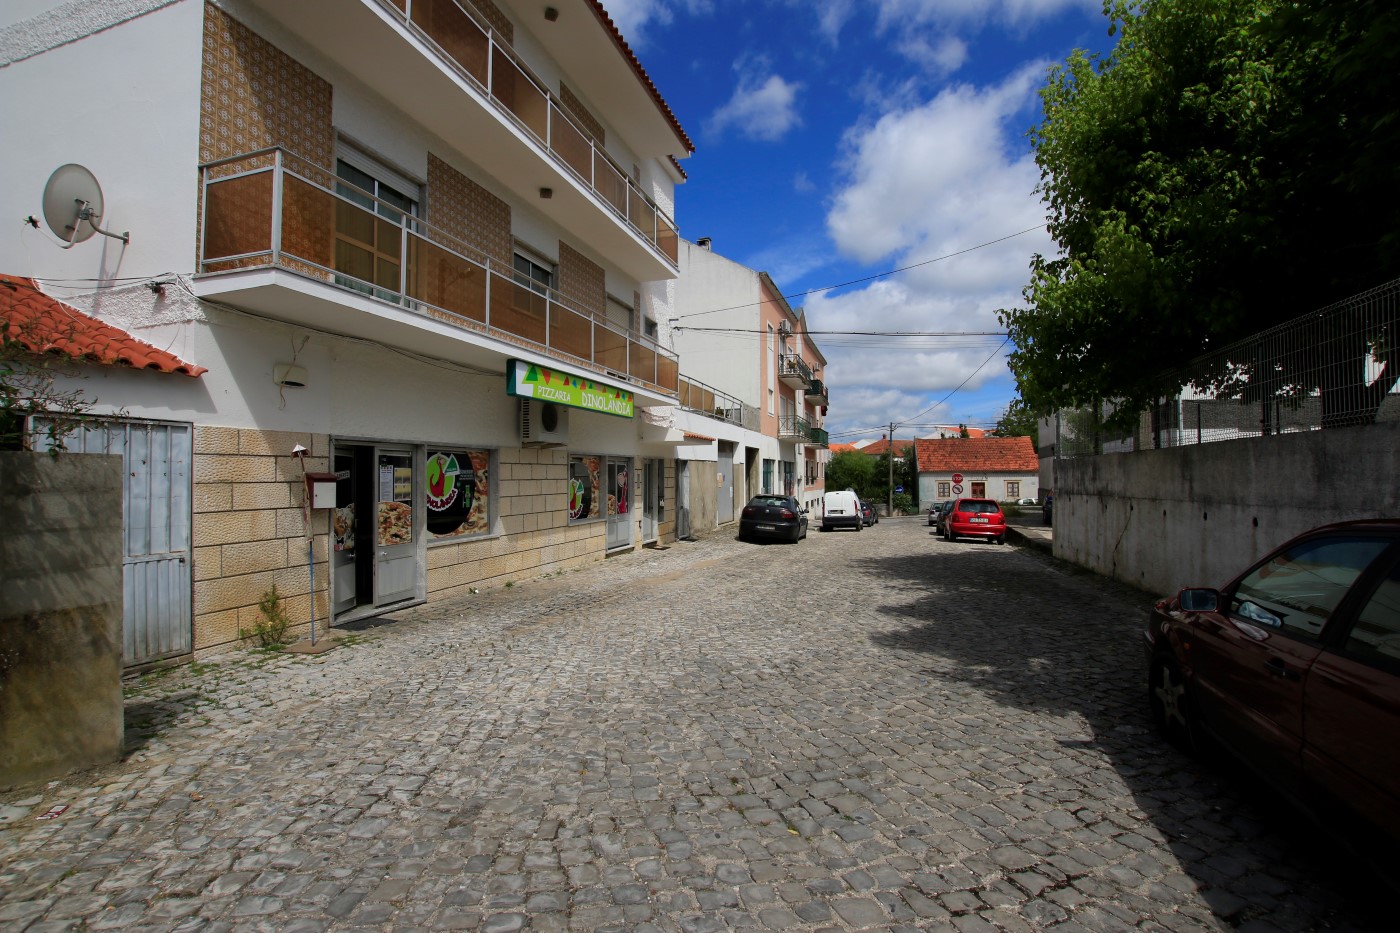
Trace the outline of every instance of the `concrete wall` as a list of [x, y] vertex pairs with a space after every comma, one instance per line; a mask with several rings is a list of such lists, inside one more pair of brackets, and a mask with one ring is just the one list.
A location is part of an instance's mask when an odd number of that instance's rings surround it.
[[52, 458], [43, 454], [0, 452], [0, 579], [5, 583], [0, 605], [0, 786], [15, 785], [109, 762], [120, 756], [123, 738], [122, 655], [122, 459], [118, 456], [95, 455]]
[[1188, 585], [1219, 585], [1288, 538], [1326, 522], [1400, 515], [1400, 422], [1360, 427], [1256, 438], [1162, 450], [1055, 461], [1054, 555], [1150, 591], [1166, 594]]

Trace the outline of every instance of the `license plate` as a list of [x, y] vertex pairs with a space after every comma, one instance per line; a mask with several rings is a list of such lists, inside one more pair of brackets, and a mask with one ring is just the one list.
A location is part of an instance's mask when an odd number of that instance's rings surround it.
[[986, 524], [989, 520], [984, 517], [973, 517], [971, 520], [972, 523]]
[[776, 530], [774, 525], [763, 525], [761, 524], [756, 526], [757, 530], [764, 531], [772, 531]]
[[844, 510], [838, 509], [831, 509], [830, 512], [834, 515], [838, 515], [845, 514]]

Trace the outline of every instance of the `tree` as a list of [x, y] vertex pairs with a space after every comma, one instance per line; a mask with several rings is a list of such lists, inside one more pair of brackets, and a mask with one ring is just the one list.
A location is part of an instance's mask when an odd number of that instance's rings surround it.
[[[1202, 353], [1357, 293], [1400, 274], [1400, 165], [1394, 156], [1400, 122], [1395, 85], [1400, 69], [1400, 18], [1385, 0], [1107, 0], [1104, 10], [1119, 44], [1104, 60], [1079, 51], [1051, 72], [1042, 93], [1044, 120], [1030, 132], [1058, 256], [1033, 258], [1026, 306], [1000, 313], [1016, 347], [1009, 360], [1024, 402], [1036, 413], [1112, 398], [1124, 420], [1182, 386], [1169, 372]], [[1380, 398], [1397, 377], [1396, 340], [1360, 318], [1345, 360], [1283, 361], [1289, 386], [1330, 396], [1322, 371], [1345, 371], [1351, 385], [1366, 379], [1368, 355], [1385, 365], [1369, 391]]]
[[834, 455], [827, 465], [825, 487], [830, 490], [854, 489], [860, 498], [865, 499], [878, 480], [883, 480], [883, 475], [876, 477], [876, 458], [856, 451], [844, 451]]
[[[73, 430], [81, 416], [92, 408], [80, 389], [63, 389], [59, 383], [61, 377], [79, 376], [77, 361], [69, 355], [53, 349], [51, 336], [39, 336], [35, 322], [16, 314], [14, 318], [0, 318], [0, 450], [19, 450], [24, 448], [29, 417], [42, 416], [44, 421], [41, 429], [50, 442], [50, 450], [56, 453], [63, 449], [63, 438]], [[18, 287], [9, 282], [2, 287]]]
[[1001, 437], [1027, 436], [1032, 438], [1034, 444], [1039, 445], [1038, 435], [1039, 419], [1026, 403], [1019, 397], [1010, 402], [992, 431], [990, 436]]

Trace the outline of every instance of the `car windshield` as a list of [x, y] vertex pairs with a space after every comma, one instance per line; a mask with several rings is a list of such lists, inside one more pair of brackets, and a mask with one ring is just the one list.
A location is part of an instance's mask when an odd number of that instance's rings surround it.
[[989, 500], [964, 500], [958, 505], [958, 510], [962, 512], [975, 513], [994, 513], [1000, 511], [996, 502]]
[[750, 503], [754, 505], [785, 507], [788, 505], [788, 501], [785, 497], [775, 496], [757, 496]]

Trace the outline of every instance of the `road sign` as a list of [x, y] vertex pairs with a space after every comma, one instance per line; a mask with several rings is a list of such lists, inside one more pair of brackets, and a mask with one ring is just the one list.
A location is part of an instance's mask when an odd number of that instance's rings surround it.
[[955, 484], [952, 488], [952, 492], [956, 495], [960, 495], [963, 491], [963, 487], [959, 484]]
[[896, 487], [895, 492], [901, 494], [905, 491], [902, 485]]
[[952, 482], [955, 484], [961, 484], [963, 480], [963, 476], [959, 473], [952, 474]]

